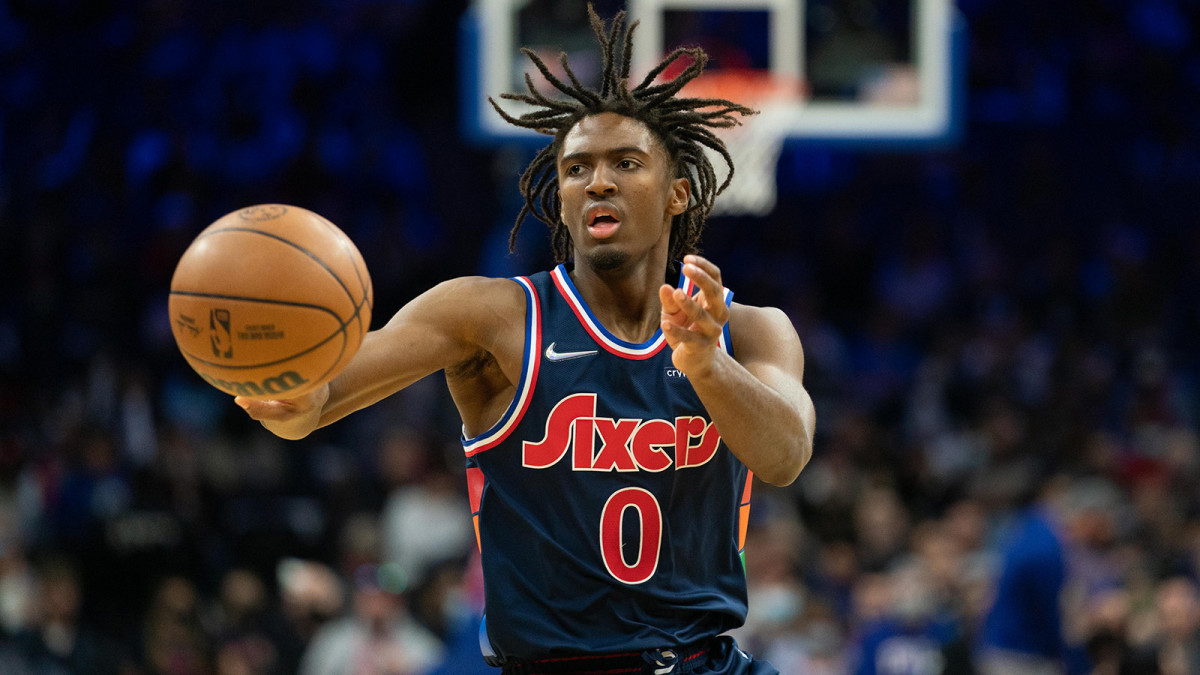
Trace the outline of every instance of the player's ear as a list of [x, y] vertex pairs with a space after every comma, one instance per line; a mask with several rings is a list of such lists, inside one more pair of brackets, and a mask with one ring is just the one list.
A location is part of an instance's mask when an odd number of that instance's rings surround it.
[[670, 216], [678, 215], [687, 210], [690, 199], [690, 181], [686, 178], [673, 178], [671, 185], [671, 194], [669, 198], [667, 211]]

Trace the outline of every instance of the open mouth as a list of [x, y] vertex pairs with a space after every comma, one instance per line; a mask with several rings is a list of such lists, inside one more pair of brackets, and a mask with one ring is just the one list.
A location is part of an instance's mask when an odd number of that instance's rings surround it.
[[607, 238], [617, 231], [621, 222], [614, 213], [602, 207], [594, 207], [589, 214], [587, 223], [588, 229], [592, 236], [599, 239]]

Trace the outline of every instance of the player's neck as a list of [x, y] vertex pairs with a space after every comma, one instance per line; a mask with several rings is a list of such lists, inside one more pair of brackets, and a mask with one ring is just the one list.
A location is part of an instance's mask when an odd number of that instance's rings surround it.
[[577, 262], [571, 273], [573, 283], [597, 319], [616, 337], [634, 343], [641, 343], [650, 339], [658, 329], [661, 321], [661, 305], [657, 291], [665, 279], [665, 261], [658, 261], [656, 256], [649, 256], [637, 261], [633, 261], [614, 270], [599, 270], [583, 262]]

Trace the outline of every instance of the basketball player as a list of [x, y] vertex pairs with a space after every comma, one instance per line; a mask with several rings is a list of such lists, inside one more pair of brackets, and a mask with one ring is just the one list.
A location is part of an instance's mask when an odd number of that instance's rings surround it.
[[[508, 673], [776, 674], [777, 670], [741, 652], [724, 632], [742, 624], [748, 607], [740, 548], [750, 499], [750, 472], [775, 485], [791, 484], [811, 455], [815, 413], [802, 383], [803, 353], [796, 332], [782, 311], [732, 303], [717, 266], [693, 251], [719, 189], [705, 146], [732, 160], [711, 128], [733, 125], [752, 110], [728, 101], [677, 98], [678, 89], [699, 74], [707, 57], [698, 49], [677, 51], [636, 87], [627, 82], [632, 41], [622, 11], [609, 27], [588, 9], [603, 55], [601, 90], [585, 89], [562, 60], [570, 82], [560, 81], [529, 51], [540, 72], [570, 99], [553, 101], [534, 90], [502, 97], [537, 105], [538, 111], [513, 118], [492, 101], [505, 120], [555, 136], [520, 177], [526, 203], [512, 234], [529, 212], [550, 225], [558, 268], [516, 279], [460, 278], [442, 283], [406, 304], [382, 329], [369, 333], [349, 366], [326, 387], [298, 400], [236, 402], [278, 436], [294, 440], [373, 403], [438, 370], [442, 370], [462, 419], [469, 491], [484, 573], [486, 605], [480, 640], [485, 659]], [[679, 77], [663, 85], [652, 80], [681, 56], [693, 60]]]

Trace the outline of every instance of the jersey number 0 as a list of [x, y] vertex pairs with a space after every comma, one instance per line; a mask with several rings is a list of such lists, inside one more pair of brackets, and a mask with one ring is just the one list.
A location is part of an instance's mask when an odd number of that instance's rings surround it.
[[[653, 494], [643, 488], [629, 487], [614, 492], [608, 499], [601, 514], [600, 529], [600, 544], [602, 557], [607, 571], [617, 580], [630, 585], [640, 584], [650, 579], [656, 571], [659, 560], [663, 526], [661, 509]], [[640, 534], [636, 556], [632, 563], [627, 562], [624, 550], [624, 518], [626, 509], [634, 509], [638, 518]]]

